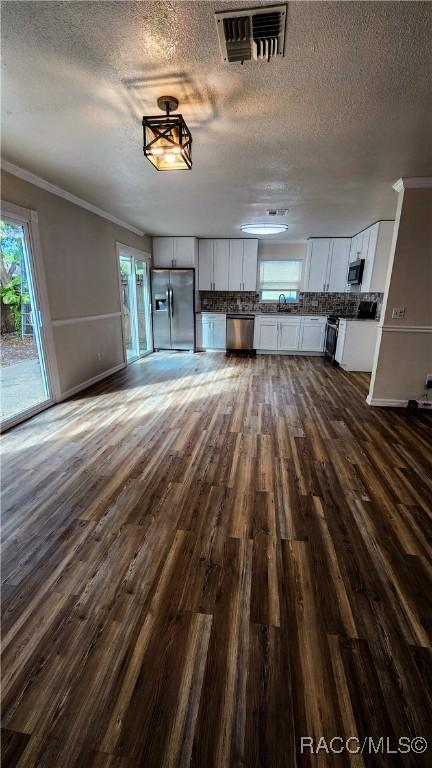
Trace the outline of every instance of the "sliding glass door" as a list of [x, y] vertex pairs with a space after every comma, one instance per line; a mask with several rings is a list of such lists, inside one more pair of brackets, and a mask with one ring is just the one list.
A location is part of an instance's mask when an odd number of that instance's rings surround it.
[[31, 247], [31, 240], [29, 223], [19, 218], [8, 217], [3, 209], [3, 217], [0, 222], [0, 260], [1, 332], [0, 340], [1, 352], [1, 371], [0, 386], [2, 427], [6, 427], [39, 410], [52, 400], [46, 366], [46, 353], [42, 329], [42, 315], [39, 301], [34, 258]]
[[138, 355], [143, 356], [152, 350], [151, 327], [151, 322], [150, 309], [151, 305], [150, 286], [150, 263], [145, 260], [135, 259], [135, 266], [136, 305]]
[[120, 278], [123, 332], [126, 362], [132, 362], [152, 351], [151, 315], [150, 310], [151, 305], [150, 292], [150, 258], [145, 257], [138, 251], [119, 245], [118, 250]]

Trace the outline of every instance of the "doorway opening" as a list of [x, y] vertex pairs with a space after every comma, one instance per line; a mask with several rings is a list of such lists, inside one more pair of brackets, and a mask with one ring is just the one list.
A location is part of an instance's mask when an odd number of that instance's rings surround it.
[[150, 274], [150, 257], [137, 250], [118, 244], [117, 248], [118, 252], [120, 281], [120, 288], [125, 360], [129, 364], [153, 351], [151, 317]]
[[35, 256], [32, 250], [32, 242], [30, 226], [30, 211], [27, 211], [28, 221], [20, 217], [8, 216], [6, 204], [0, 222], [0, 267], [1, 333], [0, 337], [1, 357], [0, 393], [1, 399], [1, 422], [2, 430], [20, 421], [45, 407], [53, 401], [52, 393], [47, 371], [46, 347], [43, 329], [44, 319], [40, 303]]

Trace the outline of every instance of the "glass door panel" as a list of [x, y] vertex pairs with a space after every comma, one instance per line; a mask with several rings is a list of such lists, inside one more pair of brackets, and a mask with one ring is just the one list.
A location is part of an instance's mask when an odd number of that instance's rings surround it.
[[146, 261], [142, 260], [135, 260], [136, 293], [137, 317], [138, 354], [141, 356], [152, 350], [150, 311], [150, 295], [149, 270]]
[[122, 311], [123, 331], [127, 362], [130, 362], [138, 357], [137, 349], [137, 331], [135, 319], [135, 285], [133, 263], [131, 256], [120, 254], [120, 275], [121, 285]]
[[150, 262], [145, 259], [141, 259], [129, 254], [126, 247], [124, 251], [120, 250], [119, 257], [121, 292], [122, 315], [124, 342], [127, 362], [131, 362], [152, 351], [151, 317], [150, 310]]
[[0, 384], [1, 406], [1, 421], [6, 421], [31, 411], [51, 399], [47, 376], [41, 330], [42, 321], [40, 309], [38, 304], [27, 225], [6, 219], [0, 222], [0, 262], [1, 332], [0, 340], [1, 354], [1, 375]]

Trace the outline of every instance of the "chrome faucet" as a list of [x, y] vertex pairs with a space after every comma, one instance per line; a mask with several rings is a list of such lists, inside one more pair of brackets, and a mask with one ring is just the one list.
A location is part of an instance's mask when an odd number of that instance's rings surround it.
[[281, 293], [279, 296], [278, 301], [278, 312], [282, 311], [281, 310], [281, 297], [283, 297], [283, 302], [285, 306], [286, 302], [286, 298], [285, 294]]

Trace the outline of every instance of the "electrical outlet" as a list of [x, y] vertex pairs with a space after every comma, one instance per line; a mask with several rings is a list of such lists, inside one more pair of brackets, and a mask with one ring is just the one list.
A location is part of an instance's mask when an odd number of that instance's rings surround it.
[[432, 374], [428, 374], [426, 377], [425, 385], [426, 383], [426, 389], [428, 389], [432, 388]]
[[395, 319], [400, 320], [405, 318], [406, 309], [407, 308], [404, 307], [400, 308], [393, 308], [392, 311], [392, 319]]

